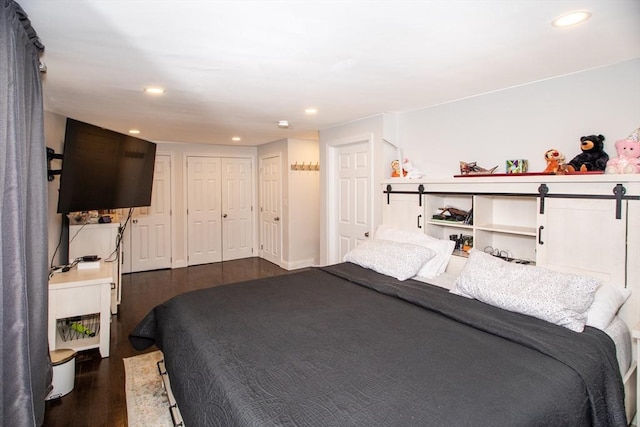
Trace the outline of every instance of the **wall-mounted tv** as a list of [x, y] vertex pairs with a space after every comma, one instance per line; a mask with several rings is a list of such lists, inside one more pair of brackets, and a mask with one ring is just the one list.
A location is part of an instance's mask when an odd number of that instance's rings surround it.
[[151, 200], [156, 148], [156, 144], [151, 142], [67, 118], [58, 205], [58, 213], [150, 206]]

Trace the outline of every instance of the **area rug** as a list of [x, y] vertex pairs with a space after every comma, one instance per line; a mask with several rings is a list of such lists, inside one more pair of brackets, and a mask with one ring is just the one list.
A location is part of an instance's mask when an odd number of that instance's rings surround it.
[[152, 426], [156, 427], [173, 426], [167, 398], [157, 366], [157, 362], [163, 358], [161, 350], [123, 359], [125, 371], [125, 387], [128, 423], [128, 427], [147, 427]]

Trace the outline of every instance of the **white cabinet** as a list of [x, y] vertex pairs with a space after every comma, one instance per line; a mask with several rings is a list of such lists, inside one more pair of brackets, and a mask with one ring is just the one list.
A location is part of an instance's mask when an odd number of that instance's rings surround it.
[[[474, 248], [481, 250], [492, 248], [517, 260], [523, 260], [557, 270], [589, 272], [609, 282], [624, 284], [632, 277], [640, 281], [640, 269], [628, 261], [634, 256], [638, 259], [638, 244], [629, 232], [638, 233], [640, 194], [640, 175], [620, 176], [602, 175], [595, 176], [494, 177], [462, 178], [448, 181], [396, 182], [383, 182], [383, 223], [407, 230], [420, 231], [437, 238], [448, 239], [453, 236], [472, 236]], [[431, 218], [447, 206], [473, 212], [473, 224]], [[466, 256], [464, 252], [456, 251], [453, 255]]]
[[108, 357], [110, 345], [110, 292], [113, 279], [111, 266], [104, 262], [100, 262], [100, 268], [94, 269], [79, 270], [75, 267], [67, 272], [55, 274], [49, 281], [48, 318], [48, 333], [49, 345], [51, 350], [67, 348], [79, 351], [98, 347], [102, 357]]
[[112, 314], [116, 314], [119, 305], [121, 301], [121, 249], [118, 245], [120, 227], [120, 223], [108, 223], [106, 224], [97, 224], [71, 225], [69, 228], [69, 262], [76, 258], [88, 255], [96, 255], [100, 257], [111, 270], [111, 275], [113, 279], [111, 287], [111, 300], [110, 305]]

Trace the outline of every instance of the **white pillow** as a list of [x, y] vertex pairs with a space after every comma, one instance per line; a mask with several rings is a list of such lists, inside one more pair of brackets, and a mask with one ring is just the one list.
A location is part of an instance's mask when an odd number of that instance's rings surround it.
[[501, 308], [535, 317], [567, 328], [577, 332], [582, 332], [586, 321], [586, 313], [593, 301], [595, 293], [600, 283], [598, 279], [591, 277], [558, 272], [539, 267], [511, 263], [477, 250], [471, 250], [470, 255], [455, 284], [450, 292], [487, 303]]
[[376, 231], [375, 238], [414, 244], [428, 248], [435, 252], [435, 256], [421, 267], [416, 276], [428, 279], [434, 278], [444, 272], [449, 262], [452, 253], [455, 247], [455, 242], [453, 241], [434, 238], [423, 233], [400, 230], [386, 225], [379, 225]]
[[430, 249], [417, 245], [386, 240], [372, 239], [363, 242], [359, 244], [345, 255], [343, 259], [346, 262], [351, 262], [385, 275], [397, 278], [399, 280], [405, 280], [414, 276], [426, 261], [434, 257], [435, 253]]
[[631, 294], [630, 289], [616, 287], [609, 284], [604, 283], [597, 289], [594, 300], [587, 312], [587, 316], [586, 325], [598, 328], [604, 330], [610, 323], [618, 311], [620, 307], [624, 304]]

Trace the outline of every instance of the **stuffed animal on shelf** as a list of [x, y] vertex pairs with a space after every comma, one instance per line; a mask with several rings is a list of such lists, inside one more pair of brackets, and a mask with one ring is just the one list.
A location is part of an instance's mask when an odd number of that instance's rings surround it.
[[640, 173], [640, 141], [639, 139], [640, 127], [625, 139], [619, 140], [615, 143], [617, 157], [610, 159], [607, 163], [605, 173], [610, 174], [625, 174]]
[[419, 169], [415, 168], [415, 167], [408, 159], [404, 159], [403, 164], [403, 171], [406, 178], [413, 179], [419, 179], [423, 177], [424, 175]]
[[406, 176], [406, 171], [403, 170], [399, 160], [393, 160], [391, 163], [392, 172], [391, 175], [392, 178], [402, 177]]
[[566, 171], [565, 156], [561, 152], [556, 149], [550, 149], [545, 152], [545, 160], [547, 165], [543, 173], [564, 174]]
[[591, 171], [604, 171], [609, 157], [604, 150], [604, 143], [605, 137], [602, 135], [592, 135], [588, 136], [584, 136], [580, 138], [581, 143], [580, 147], [582, 152], [571, 160], [567, 165], [567, 170], [570, 172], [574, 172], [578, 171], [582, 172]]

